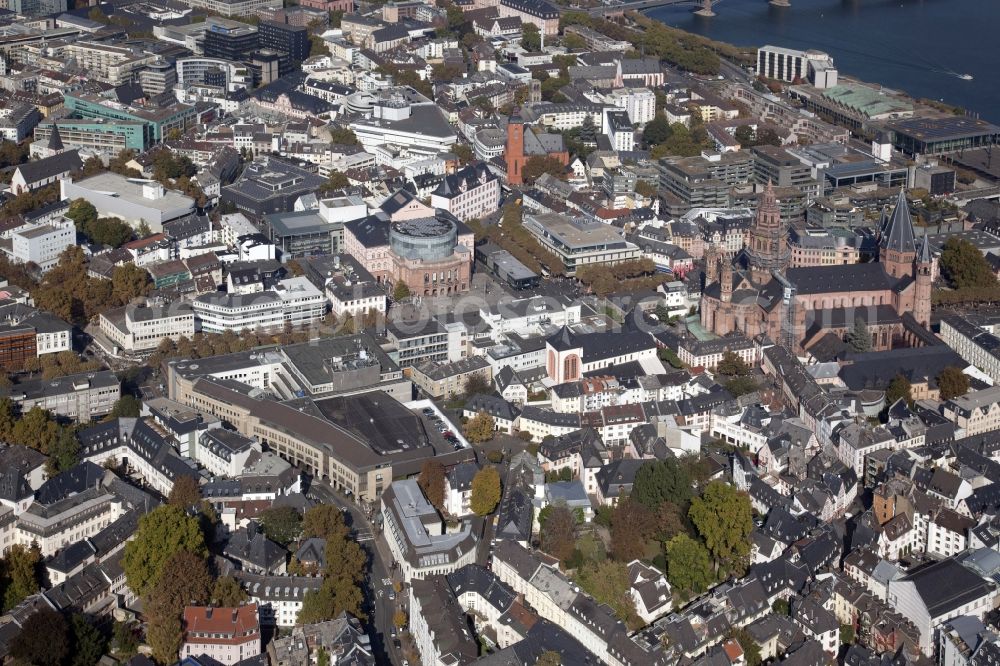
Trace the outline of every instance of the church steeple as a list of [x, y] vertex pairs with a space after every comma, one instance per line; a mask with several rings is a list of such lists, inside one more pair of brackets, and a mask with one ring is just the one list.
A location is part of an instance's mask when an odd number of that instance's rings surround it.
[[53, 123], [53, 129], [48, 141], [47, 148], [50, 155], [54, 155], [65, 150], [63, 142], [62, 142], [57, 123]]
[[787, 235], [787, 228], [781, 217], [780, 209], [774, 192], [773, 183], [769, 180], [758, 206], [754, 225], [751, 231], [749, 249], [748, 247], [749, 262], [754, 281], [761, 284], [770, 280], [771, 273], [775, 271], [782, 272], [787, 268], [790, 258]]
[[926, 233], [922, 240], [919, 255], [916, 260], [915, 271], [915, 281], [913, 315], [917, 322], [925, 327], [930, 328], [933, 273], [933, 261], [930, 249], [930, 241]]
[[916, 249], [912, 220], [904, 188], [901, 188], [898, 196], [897, 203], [887, 224], [887, 229], [882, 241], [882, 247], [903, 253], [915, 253]]
[[880, 242], [880, 260], [885, 266], [886, 272], [897, 278], [912, 274], [913, 266], [917, 251], [912, 219], [904, 189], [901, 187], [896, 204]]

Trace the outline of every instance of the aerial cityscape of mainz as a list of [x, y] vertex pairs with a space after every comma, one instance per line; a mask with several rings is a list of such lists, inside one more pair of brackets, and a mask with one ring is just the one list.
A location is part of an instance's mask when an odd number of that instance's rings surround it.
[[1000, 51], [996, 0], [0, 0], [0, 666], [1000, 666]]

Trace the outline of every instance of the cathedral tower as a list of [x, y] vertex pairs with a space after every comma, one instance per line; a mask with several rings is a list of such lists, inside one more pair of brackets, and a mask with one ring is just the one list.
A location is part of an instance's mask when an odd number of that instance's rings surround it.
[[914, 263], [916, 259], [916, 246], [912, 220], [904, 189], [901, 187], [896, 205], [888, 221], [887, 226], [880, 242], [879, 260], [883, 265], [886, 272], [896, 278], [913, 275]]
[[914, 302], [913, 309], [913, 315], [917, 322], [926, 328], [930, 328], [931, 308], [932, 278], [933, 263], [930, 251], [930, 243], [925, 234], [922, 242], [920, 252], [916, 261]]
[[774, 192], [773, 185], [770, 180], [759, 203], [754, 224], [751, 230], [748, 252], [753, 281], [759, 285], [770, 281], [772, 271], [783, 272], [790, 262], [790, 250], [788, 243], [786, 226], [781, 219], [780, 211]]
[[522, 183], [522, 171], [524, 164], [524, 122], [519, 113], [519, 109], [514, 109], [509, 118], [507, 128], [507, 135], [504, 154], [507, 170], [507, 180], [509, 185], [517, 185]]

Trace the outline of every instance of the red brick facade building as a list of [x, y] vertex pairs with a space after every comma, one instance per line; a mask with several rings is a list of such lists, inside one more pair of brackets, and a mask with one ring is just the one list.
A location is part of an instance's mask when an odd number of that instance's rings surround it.
[[878, 262], [829, 266], [791, 268], [786, 228], [782, 222], [771, 184], [760, 203], [748, 246], [731, 258], [714, 247], [706, 247], [706, 285], [701, 302], [701, 324], [716, 335], [738, 332], [750, 337], [762, 334], [801, 352], [831, 333], [843, 340], [860, 320], [870, 331], [874, 351], [906, 345], [913, 337], [906, 332], [908, 327], [928, 327], [930, 320], [933, 263], [927, 242], [917, 243], [905, 194], [901, 191], [897, 204], [891, 215], [884, 214], [878, 233], [880, 250]]
[[524, 122], [519, 114], [519, 110], [515, 109], [509, 119], [507, 129], [507, 136], [504, 155], [506, 166], [508, 184], [513, 185], [523, 184], [523, 172], [524, 166], [530, 158], [536, 156], [543, 157], [547, 156], [556, 158], [565, 166], [569, 164], [569, 155], [561, 134], [547, 134], [537, 135], [529, 127], [526, 133]]

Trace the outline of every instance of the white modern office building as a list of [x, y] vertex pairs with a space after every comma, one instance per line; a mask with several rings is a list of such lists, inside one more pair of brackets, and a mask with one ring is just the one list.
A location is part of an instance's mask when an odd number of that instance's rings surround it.
[[76, 244], [76, 229], [73, 220], [63, 217], [43, 223], [25, 225], [14, 230], [11, 234], [11, 243], [10, 256], [13, 261], [24, 264], [32, 263], [37, 265], [45, 272], [56, 265], [59, 257], [66, 248]]
[[810, 83], [817, 88], [828, 88], [838, 85], [838, 73], [834, 66], [832, 57], [825, 53], [814, 50], [803, 51], [768, 45], [759, 48], [757, 54], [757, 74], [766, 78], [793, 83]]
[[325, 315], [326, 299], [323, 293], [302, 276], [281, 281], [272, 289], [251, 294], [234, 295], [228, 294], [205, 294], [194, 300], [193, 305], [198, 330], [211, 333], [221, 333], [227, 330], [237, 332], [245, 330], [281, 331], [288, 325], [296, 328], [316, 323]]

